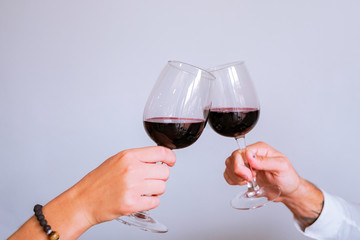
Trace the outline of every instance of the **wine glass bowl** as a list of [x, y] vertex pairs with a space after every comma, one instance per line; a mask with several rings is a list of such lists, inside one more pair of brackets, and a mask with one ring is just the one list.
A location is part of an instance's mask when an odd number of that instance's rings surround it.
[[145, 130], [151, 139], [158, 145], [167, 147], [171, 149], [178, 149], [187, 147], [194, 143], [200, 136], [206, 124], [211, 103], [210, 96], [210, 90], [212, 82], [215, 78], [211, 73], [189, 64], [177, 61], [169, 61], [161, 73], [158, 80], [152, 90], [145, 107], [143, 117]]
[[[252, 82], [244, 62], [235, 62], [219, 66], [208, 70], [216, 77], [211, 93], [212, 104], [209, 115], [209, 123], [215, 132], [226, 137], [232, 137], [236, 139], [240, 150], [246, 149], [245, 135], [253, 129], [258, 121], [260, 114], [260, 105], [255, 88]], [[236, 209], [247, 210], [261, 207], [277, 199], [280, 195], [280, 188], [275, 185], [258, 186], [254, 175], [251, 181], [247, 182], [248, 190], [244, 193], [240, 193], [231, 200], [231, 206]], [[244, 163], [253, 172], [252, 168], [247, 161], [243, 151], [242, 151]]]

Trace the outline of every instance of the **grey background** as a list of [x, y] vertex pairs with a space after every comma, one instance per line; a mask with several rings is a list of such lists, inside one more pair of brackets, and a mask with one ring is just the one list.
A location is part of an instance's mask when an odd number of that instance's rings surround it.
[[[206, 68], [237, 60], [245, 60], [259, 94], [262, 110], [258, 126], [247, 136], [247, 142], [265, 141], [286, 154], [301, 175], [331, 193], [339, 195], [351, 201], [360, 201], [358, 170], [360, 166], [358, 157], [360, 67], [360, 2], [355, 0], [247, 1], [224, 0], [220, 1], [144, 1], [96, 1], [92, 0], [50, 1], [0, 0], [0, 240], [8, 237], [30, 216], [35, 203], [45, 203], [72, 185], [107, 158], [123, 149], [154, 145], [142, 127], [142, 111], [151, 88], [167, 60], [179, 60]], [[234, 140], [221, 137], [207, 127], [199, 140], [192, 147], [177, 151], [177, 164], [172, 169], [166, 192], [161, 198], [161, 205], [151, 213], [169, 227], [169, 233], [162, 235], [144, 232], [113, 221], [96, 226], [83, 235], [81, 239], [197, 239], [211, 240], [220, 239], [306, 239], [294, 227], [291, 213], [280, 203], [252, 211], [237, 211], [230, 208], [229, 201], [241, 188], [226, 185], [223, 179], [224, 160], [237, 147]]]

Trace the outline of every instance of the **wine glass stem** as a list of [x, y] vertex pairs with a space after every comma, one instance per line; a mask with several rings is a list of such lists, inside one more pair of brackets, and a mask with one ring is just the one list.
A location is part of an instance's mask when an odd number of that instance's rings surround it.
[[133, 214], [134, 215], [137, 217], [144, 219], [148, 216], [149, 216], [149, 212], [147, 211], [140, 211]]
[[[251, 192], [259, 190], [259, 187], [254, 176], [253, 172], [254, 172], [252, 168], [249, 164], [246, 157], [245, 151], [243, 151], [241, 152], [244, 162], [245, 166], [247, 166], [250, 170], [252, 175], [252, 179], [247, 184], [249, 193], [251, 190]], [[240, 150], [245, 150], [246, 146], [245, 135], [241, 135], [235, 138]]]

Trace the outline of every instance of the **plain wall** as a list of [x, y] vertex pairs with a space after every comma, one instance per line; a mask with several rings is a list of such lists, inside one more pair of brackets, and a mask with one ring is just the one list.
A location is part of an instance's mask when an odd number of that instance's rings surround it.
[[[168, 60], [181, 60], [204, 68], [244, 59], [257, 89], [261, 104], [261, 115], [257, 126], [247, 135], [247, 142], [265, 141], [288, 156], [300, 175], [331, 193], [339, 195], [348, 200], [360, 202], [358, 145], [360, 108], [360, 29], [359, 0], [246, 1], [233, 0], [169, 1], [161, 0], [144, 1], [96, 1], [92, 0], [50, 1], [0, 0], [0, 239], [6, 238], [31, 216], [33, 206], [37, 203], [45, 204], [72, 185], [110, 156], [124, 149], [155, 145], [145, 133], [142, 123], [142, 112], [148, 95], [161, 70]], [[176, 151], [177, 163], [172, 169], [166, 192], [159, 207], [151, 211], [152, 215], [169, 227], [169, 233], [161, 235], [146, 232], [112, 221], [95, 226], [83, 235], [80, 239], [197, 239], [201, 240], [234, 239], [253, 239], [294, 240], [307, 239], [296, 230], [291, 213], [280, 203], [251, 211], [238, 211], [231, 208], [228, 201], [242, 188], [227, 185], [223, 178], [224, 161], [237, 146], [234, 140], [216, 135], [208, 125], [199, 140], [189, 148]]]

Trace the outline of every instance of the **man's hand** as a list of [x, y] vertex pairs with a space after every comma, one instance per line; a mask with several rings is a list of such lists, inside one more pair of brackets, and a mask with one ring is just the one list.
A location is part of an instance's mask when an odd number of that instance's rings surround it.
[[[301, 178], [292, 165], [286, 156], [274, 149], [266, 143], [260, 142], [247, 146], [245, 150], [237, 150], [233, 152], [231, 156], [226, 159], [226, 168], [224, 174], [225, 180], [231, 185], [244, 185], [254, 177], [260, 186], [269, 185], [278, 185], [281, 190], [281, 196], [275, 201], [284, 203], [293, 213], [303, 229], [312, 224], [320, 214], [323, 206], [324, 200], [322, 192], [315, 186], [309, 182]], [[244, 157], [253, 170], [253, 172], [245, 166]]]

